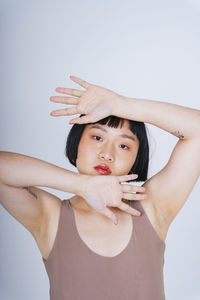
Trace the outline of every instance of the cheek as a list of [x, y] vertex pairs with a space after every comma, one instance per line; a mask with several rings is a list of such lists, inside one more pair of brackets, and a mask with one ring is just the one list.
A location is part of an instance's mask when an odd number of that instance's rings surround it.
[[120, 156], [119, 159], [116, 160], [116, 162], [117, 166], [121, 169], [124, 169], [125, 170], [130, 168], [132, 164], [133, 160], [133, 158], [127, 155], [125, 156]]
[[136, 159], [137, 155], [137, 151], [132, 151], [124, 154], [124, 159], [121, 160], [122, 163], [123, 161], [123, 165], [127, 168], [132, 167], [132, 166], [134, 163]]
[[87, 161], [87, 162], [91, 160], [95, 156], [96, 152], [94, 148], [91, 144], [86, 141], [83, 141], [79, 143], [78, 151], [77, 156], [77, 160], [81, 161], [82, 162]]
[[138, 151], [138, 150], [135, 150], [132, 154], [132, 165], [135, 161], [137, 157]]

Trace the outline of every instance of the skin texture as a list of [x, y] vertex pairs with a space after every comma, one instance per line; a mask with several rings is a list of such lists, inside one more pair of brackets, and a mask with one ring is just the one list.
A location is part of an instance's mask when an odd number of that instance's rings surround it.
[[[82, 135], [81, 139], [79, 143], [78, 152], [76, 163], [77, 168], [79, 173], [83, 174], [92, 175], [100, 175], [93, 167], [99, 164], [104, 163], [109, 166], [112, 172], [111, 174], [106, 176], [115, 175], [125, 175], [129, 173], [136, 159], [139, 147], [139, 141], [136, 135], [134, 135], [130, 129], [128, 120], [125, 120], [122, 128], [118, 127], [119, 128], [109, 127], [106, 125], [96, 124], [99, 128], [91, 128], [94, 125], [87, 125]], [[94, 210], [87, 203], [83, 197], [75, 196], [76, 207], [82, 210], [86, 210], [91, 212]], [[134, 138], [134, 141], [130, 139], [126, 138], [120, 137], [121, 134], [126, 134]], [[106, 129], [107, 133], [99, 129]]]

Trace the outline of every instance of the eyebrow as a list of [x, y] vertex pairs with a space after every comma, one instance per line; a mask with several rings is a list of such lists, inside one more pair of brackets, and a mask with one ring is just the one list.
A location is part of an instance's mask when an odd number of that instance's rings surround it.
[[[120, 134], [122, 135], [118, 135], [124, 138], [130, 139], [131, 140], [135, 142], [136, 142], [136, 139], [132, 136], [125, 134]], [[93, 129], [94, 128], [99, 129], [104, 132], [107, 132], [107, 130], [97, 125], [94, 125], [92, 126], [88, 129]]]

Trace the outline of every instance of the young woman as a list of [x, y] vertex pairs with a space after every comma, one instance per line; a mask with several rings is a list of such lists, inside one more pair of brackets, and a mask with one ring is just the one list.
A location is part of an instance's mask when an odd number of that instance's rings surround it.
[[[31, 232], [34, 237], [40, 250], [50, 281], [50, 294], [51, 300], [77, 299], [164, 300], [163, 266], [164, 262], [165, 240], [170, 225], [186, 201], [200, 174], [200, 139], [199, 135], [200, 121], [200, 111], [169, 103], [124, 97], [102, 87], [94, 85], [74, 76], [69, 77], [84, 88], [84, 91], [66, 88], [57, 88], [57, 92], [73, 97], [59, 96], [50, 97], [52, 101], [76, 106], [52, 112], [52, 116], [70, 116], [76, 114], [82, 115], [71, 120], [70, 124], [75, 123], [68, 136], [66, 147], [66, 154], [70, 162], [78, 168], [78, 174], [37, 159], [15, 153], [0, 151], [0, 199], [3, 207]], [[147, 180], [149, 147], [144, 122], [152, 124], [178, 137], [179, 139], [166, 166], [154, 176]], [[41, 186], [53, 188], [75, 194], [75, 196], [62, 201], [57, 197], [36, 187]], [[122, 183], [133, 180], [146, 181], [141, 187]]]

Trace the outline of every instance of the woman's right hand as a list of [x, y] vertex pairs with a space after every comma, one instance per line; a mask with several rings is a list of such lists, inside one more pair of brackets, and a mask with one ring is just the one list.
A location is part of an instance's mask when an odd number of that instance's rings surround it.
[[80, 194], [92, 208], [103, 214], [109, 218], [117, 225], [118, 221], [117, 216], [107, 206], [116, 207], [122, 210], [133, 215], [139, 216], [140, 212], [133, 208], [129, 205], [122, 201], [122, 199], [133, 200], [139, 200], [146, 199], [147, 195], [143, 194], [137, 194], [134, 192], [144, 192], [145, 188], [140, 186], [136, 186], [129, 184], [122, 184], [120, 183], [138, 178], [138, 174], [131, 174], [129, 175], [118, 176], [104, 175], [89, 175], [85, 177], [85, 181], [83, 184], [83, 188]]

